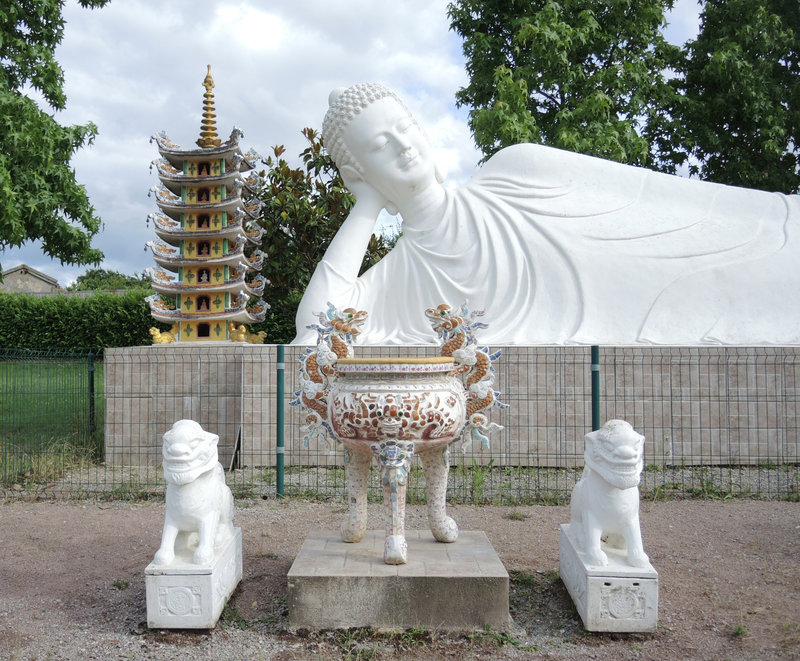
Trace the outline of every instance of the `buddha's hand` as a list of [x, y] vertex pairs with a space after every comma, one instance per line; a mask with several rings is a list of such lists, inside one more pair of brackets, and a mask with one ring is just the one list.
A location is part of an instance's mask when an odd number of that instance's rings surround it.
[[381, 211], [389, 204], [388, 200], [375, 188], [360, 177], [355, 177], [343, 172], [342, 177], [345, 185], [348, 189], [356, 198], [356, 205], [354, 210], [361, 214], [368, 215], [376, 218]]

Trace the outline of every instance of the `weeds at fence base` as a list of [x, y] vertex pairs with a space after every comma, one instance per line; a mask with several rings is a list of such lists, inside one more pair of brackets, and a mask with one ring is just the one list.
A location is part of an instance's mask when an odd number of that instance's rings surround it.
[[[118, 500], [138, 502], [163, 498], [166, 486], [159, 466], [114, 466], [90, 463], [67, 444], [54, 442], [41, 456], [31, 457], [11, 456], [16, 473], [2, 484], [5, 499], [81, 499]], [[639, 487], [642, 500], [660, 501], [687, 498], [726, 500], [732, 498], [773, 498], [800, 502], [800, 465], [782, 465], [777, 467], [744, 466], [734, 467], [647, 467]], [[572, 489], [581, 476], [582, 468], [562, 469], [495, 466], [490, 463], [484, 466], [453, 466], [448, 480], [447, 499], [449, 504], [522, 506], [529, 505], [563, 505], [569, 502]], [[284, 497], [319, 502], [346, 503], [346, 488], [343, 469], [339, 467], [294, 467], [287, 468], [284, 477]], [[245, 467], [229, 471], [225, 478], [235, 497], [239, 502], [276, 497], [275, 469], [271, 467]], [[409, 474], [407, 504], [424, 506], [427, 501], [424, 476], [421, 466], [414, 465]], [[372, 469], [368, 486], [368, 502], [383, 503], [383, 495], [379, 470]], [[8, 463], [8, 454], [0, 456]]]
[[53, 439], [34, 450], [11, 446], [0, 451], [0, 474], [3, 478], [2, 486], [19, 491], [24, 491], [37, 488], [60, 479], [65, 473], [92, 465], [87, 457], [91, 454], [84, 448], [77, 447], [72, 440]]

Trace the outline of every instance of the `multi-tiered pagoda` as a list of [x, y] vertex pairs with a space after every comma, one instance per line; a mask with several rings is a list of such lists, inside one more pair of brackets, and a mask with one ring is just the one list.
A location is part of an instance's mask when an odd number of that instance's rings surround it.
[[147, 269], [157, 294], [148, 297], [152, 316], [158, 320], [172, 325], [171, 333], [177, 341], [188, 342], [256, 339], [247, 333], [246, 324], [263, 321], [268, 306], [261, 298], [267, 281], [259, 274], [265, 255], [258, 249], [263, 231], [255, 224], [261, 204], [257, 194], [262, 179], [252, 171], [260, 157], [252, 150], [242, 154], [238, 143], [243, 134], [236, 127], [224, 143], [217, 135], [210, 65], [203, 84], [205, 88], [203, 115], [197, 149], [184, 149], [170, 141], [163, 132], [154, 136], [161, 158], [154, 161], [161, 184], [152, 188], [161, 212], [150, 215], [160, 241], [147, 242], [159, 267]]

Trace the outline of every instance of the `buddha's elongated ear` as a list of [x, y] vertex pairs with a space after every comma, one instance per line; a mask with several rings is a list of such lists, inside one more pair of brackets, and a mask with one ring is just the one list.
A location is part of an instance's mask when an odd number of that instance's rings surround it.
[[345, 185], [351, 190], [351, 184], [364, 181], [363, 177], [354, 166], [345, 164], [347, 165], [340, 166], [339, 171]]

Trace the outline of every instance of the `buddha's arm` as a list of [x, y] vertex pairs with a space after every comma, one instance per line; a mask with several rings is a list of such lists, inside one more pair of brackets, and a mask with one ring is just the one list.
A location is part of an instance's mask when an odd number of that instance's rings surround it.
[[322, 259], [315, 269], [298, 308], [296, 319], [298, 339], [307, 334], [306, 326], [315, 322], [317, 313], [327, 311], [327, 301], [331, 302], [338, 306], [348, 306], [352, 290], [358, 277], [359, 270], [378, 216], [375, 203], [365, 198], [359, 198], [348, 216], [331, 242]]

